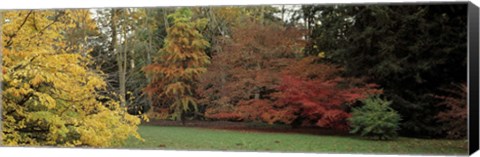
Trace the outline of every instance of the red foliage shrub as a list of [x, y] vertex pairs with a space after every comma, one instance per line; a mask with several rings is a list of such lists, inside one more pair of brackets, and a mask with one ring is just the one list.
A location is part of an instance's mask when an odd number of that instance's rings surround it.
[[315, 63], [317, 58], [309, 57], [295, 62], [290, 62], [290, 66], [286, 67], [281, 73], [276, 75], [282, 75], [281, 80], [275, 87], [276, 91], [268, 95], [268, 98], [260, 99], [241, 100], [227, 111], [223, 110], [214, 114], [209, 114], [209, 118], [218, 119], [244, 121], [262, 121], [270, 124], [277, 123], [291, 124], [298, 119], [302, 120], [302, 125], [307, 126], [313, 125], [327, 128], [342, 129], [348, 129], [347, 120], [351, 115], [347, 112], [348, 105], [360, 99], [366, 98], [370, 95], [382, 93], [381, 90], [375, 89], [376, 85], [372, 84], [362, 84], [363, 79], [347, 78], [338, 77], [338, 73], [341, 69], [331, 65], [322, 63]]
[[446, 123], [443, 128], [446, 132], [450, 138], [465, 138], [467, 135], [467, 128], [468, 130], [467, 121], [467, 93], [468, 89], [466, 84], [456, 84], [453, 89], [444, 89], [445, 95], [434, 95], [434, 97], [439, 99], [442, 101], [437, 105], [448, 108], [444, 111], [439, 113], [436, 117], [439, 121]]
[[322, 127], [340, 129], [347, 129], [348, 127], [346, 119], [351, 116], [346, 110], [349, 104], [372, 95], [381, 93], [383, 91], [375, 89], [376, 85], [372, 84], [361, 85], [362, 79], [348, 78], [348, 79], [337, 76], [340, 69], [328, 64], [319, 64], [315, 63], [315, 58], [306, 58], [299, 62], [294, 64], [283, 73], [282, 80], [278, 88], [279, 92], [272, 94], [276, 99], [275, 103], [281, 106], [296, 106], [300, 112], [297, 116], [305, 120], [303, 125], [313, 124]]

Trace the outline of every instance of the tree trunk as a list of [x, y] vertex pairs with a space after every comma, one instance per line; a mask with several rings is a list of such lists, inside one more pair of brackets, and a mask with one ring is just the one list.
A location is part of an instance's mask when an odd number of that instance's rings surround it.
[[112, 42], [110, 47], [110, 51], [112, 51], [115, 55], [116, 53], [118, 71], [119, 83], [119, 92], [120, 106], [124, 108], [126, 104], [125, 101], [126, 86], [125, 88], [126, 82], [126, 76], [125, 78], [126, 73], [123, 60], [127, 58], [124, 57], [126, 50], [125, 46], [122, 52], [118, 51], [117, 50], [117, 34], [118, 36], [117, 29], [117, 17], [117, 9], [112, 9], [111, 12], [111, 16], [110, 27], [112, 31], [111, 38], [112, 38]]
[[[148, 35], [148, 50], [146, 52], [146, 64], [144, 65], [150, 65], [152, 63], [152, 59], [151, 54], [153, 50], [152, 45], [153, 37], [152, 39], [152, 34], [154, 34], [152, 31], [151, 34]], [[148, 18], [145, 20], [144, 27], [147, 28], [148, 28], [149, 23], [150, 19], [151, 13], [149, 9], [147, 9], [145, 10], [147, 14], [146, 18]], [[150, 78], [148, 77], [146, 77], [147, 83], [150, 83]], [[151, 31], [150, 29], [149, 31]]]
[[261, 94], [257, 93], [254, 95], [254, 99], [260, 99], [260, 95]]
[[[260, 99], [260, 97], [261, 87], [256, 86], [255, 88], [256, 92], [254, 95], [254, 99]], [[260, 62], [257, 62], [257, 67], [256, 67], [258, 71], [261, 71], [262, 69]]]
[[[216, 18], [215, 13], [214, 15], [213, 8], [211, 7], [209, 7], [208, 11], [208, 15], [207, 15], [212, 21], [212, 23], [213, 27], [216, 27], [223, 38], [226, 35], [224, 30], [226, 30], [222, 28], [223, 24], [219, 23]], [[215, 28], [211, 28], [213, 29]], [[213, 36], [212, 37], [213, 39]]]
[[185, 113], [186, 115], [185, 111], [181, 111], [181, 116], [180, 117], [182, 125], [185, 126], [186, 120], [186, 118], [185, 115], [186, 117]]
[[[122, 27], [123, 41], [124, 39], [123, 47], [123, 51], [119, 52], [118, 56], [119, 60], [118, 59], [119, 80], [120, 100], [121, 107], [125, 107], [126, 105], [126, 77], [128, 61], [127, 57], [128, 51], [128, 45], [127, 32], [125, 22], [124, 22]], [[126, 11], [125, 9], [125, 11], [124, 14]]]
[[116, 27], [116, 9], [112, 9], [111, 12], [110, 27], [112, 32], [111, 33], [111, 39], [112, 37], [111, 44], [109, 50], [110, 51], [112, 51], [115, 55], [116, 48], [117, 38], [116, 33], [117, 35], [116, 30], [117, 30]]
[[165, 28], [167, 31], [169, 27], [169, 22], [168, 21], [166, 8], [164, 8], [163, 11], [163, 15]]
[[119, 83], [119, 88], [120, 94], [119, 92], [120, 101], [120, 105], [121, 107], [125, 107], [126, 103], [125, 97], [126, 93], [126, 71], [124, 66], [124, 61], [122, 56], [119, 56], [117, 61], [118, 65]]
[[303, 120], [304, 120], [302, 117], [298, 117], [290, 124], [291, 128], [295, 129], [300, 128], [301, 125]]
[[87, 52], [88, 38], [87, 31], [88, 27], [86, 23], [87, 19], [86, 16], [88, 15], [83, 14], [83, 18], [82, 20], [83, 26], [82, 24], [83, 28], [82, 27], [83, 31], [83, 33], [82, 31], [84, 37], [83, 40], [82, 47], [80, 51], [81, 51], [82, 57], [86, 57], [87, 56]]

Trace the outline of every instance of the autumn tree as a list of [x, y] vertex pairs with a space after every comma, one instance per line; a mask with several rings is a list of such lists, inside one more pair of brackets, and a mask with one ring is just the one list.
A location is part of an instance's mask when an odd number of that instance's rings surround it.
[[295, 57], [300, 54], [303, 46], [303, 41], [301, 40], [302, 32], [295, 28], [286, 28], [274, 23], [264, 25], [247, 19], [243, 21], [243, 25], [232, 28], [231, 38], [227, 37], [221, 39], [222, 41], [213, 53], [212, 64], [208, 66], [208, 72], [201, 76], [201, 86], [198, 87], [197, 91], [200, 97], [200, 103], [206, 105], [207, 110], [205, 116], [208, 118], [216, 118], [235, 115], [230, 115], [240, 102], [255, 99], [263, 99], [268, 98], [269, 93], [273, 92], [275, 86], [279, 80], [278, 73], [282, 68], [289, 64], [290, 59]]
[[133, 25], [135, 30], [131, 33], [130, 42], [130, 52], [128, 62], [128, 71], [126, 75], [127, 105], [130, 114], [143, 114], [151, 109], [151, 103], [147, 95], [143, 91], [150, 81], [145, 74], [142, 68], [153, 63], [153, 56], [157, 56], [163, 45], [164, 40], [166, 37], [166, 28], [168, 27], [163, 16], [166, 16], [165, 10], [170, 10], [174, 8], [144, 8], [136, 10], [136, 11], [140, 16]]
[[118, 145], [132, 135], [140, 138], [136, 130], [140, 120], [136, 117], [128, 115], [124, 109], [120, 108], [118, 103], [96, 91], [105, 88], [105, 83], [99, 72], [89, 68], [90, 63], [89, 50], [83, 45], [71, 46], [68, 42], [69, 37], [64, 33], [79, 27], [85, 28], [90, 31], [95, 31], [95, 25], [88, 20], [84, 26], [76, 22], [83, 21], [75, 15], [86, 15], [80, 17], [91, 18], [82, 10], [69, 10], [43, 11], [24, 10], [20, 11], [6, 11], [4, 18], [6, 22], [2, 27], [3, 66], [2, 119], [2, 139], [4, 145], [36, 146], [40, 145], [57, 146], [87, 146], [104, 147]]
[[271, 124], [280, 122], [280, 123], [296, 125], [298, 121], [306, 125], [346, 129], [346, 119], [350, 116], [348, 112], [349, 105], [355, 101], [366, 97], [370, 94], [380, 93], [381, 91], [374, 89], [375, 85], [364, 84], [361, 79], [340, 77], [341, 68], [322, 62], [323, 57], [304, 57], [302, 49], [305, 43], [302, 39], [303, 31], [293, 28], [274, 23], [263, 24], [253, 21], [244, 21], [245, 25], [233, 28], [232, 38], [225, 38], [222, 47], [223, 52], [216, 52], [212, 59], [212, 64], [208, 67], [209, 71], [202, 76], [202, 85], [197, 91], [201, 97], [201, 103], [207, 105], [205, 116], [211, 119], [216, 119], [242, 121], [263, 121]]
[[158, 107], [164, 105], [168, 106], [173, 113], [173, 118], [182, 120], [184, 125], [186, 112], [197, 110], [197, 102], [194, 93], [199, 76], [206, 71], [205, 66], [210, 63], [209, 58], [203, 51], [210, 45], [197, 30], [205, 25], [205, 20], [192, 21], [192, 13], [190, 9], [180, 8], [174, 13], [168, 16], [173, 22], [167, 30], [167, 35], [166, 40], [160, 54], [154, 63], [144, 68], [144, 71], [151, 80], [145, 89], [146, 92], [154, 104]]
[[308, 57], [292, 64], [283, 71], [281, 76], [282, 80], [280, 84], [277, 88], [279, 92], [272, 94], [275, 99], [276, 108], [285, 108], [292, 111], [283, 113], [295, 114], [290, 116], [295, 116], [294, 120], [293, 125], [299, 125], [294, 122], [309, 126], [313, 125], [326, 128], [341, 129], [348, 129], [347, 119], [351, 116], [349, 112], [350, 105], [357, 101], [376, 94], [380, 94], [383, 92], [377, 89], [378, 85], [365, 83], [363, 78], [342, 77], [340, 74], [342, 69], [337, 66], [327, 63], [322, 63], [320, 57]]

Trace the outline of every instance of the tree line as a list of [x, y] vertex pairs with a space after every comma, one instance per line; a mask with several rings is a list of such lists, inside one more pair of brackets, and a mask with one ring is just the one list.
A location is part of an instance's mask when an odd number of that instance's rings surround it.
[[[142, 118], [178, 119], [183, 122], [188, 119], [243, 121], [255, 121], [273, 124], [286, 124], [294, 127], [311, 126], [334, 129], [347, 130], [364, 135], [385, 138], [393, 137], [397, 131], [403, 136], [464, 138], [466, 134], [466, 80], [467, 6], [459, 4], [437, 5], [330, 5], [218, 7], [164, 8], [126, 8], [75, 10], [33, 10], [5, 11], [1, 13], [2, 55], [2, 138], [3, 144], [12, 145], [112, 146], [120, 144], [131, 135], [141, 139], [136, 130]], [[375, 118], [378, 124], [367, 123]]]

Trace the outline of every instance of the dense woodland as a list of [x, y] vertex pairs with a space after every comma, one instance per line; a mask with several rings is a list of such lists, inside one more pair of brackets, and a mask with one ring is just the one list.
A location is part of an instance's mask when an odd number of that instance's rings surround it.
[[32, 10], [4, 11], [0, 13], [2, 68], [2, 141], [4, 145], [94, 146], [103, 147], [119, 145], [130, 136], [142, 139], [136, 131], [139, 124], [150, 119], [178, 120], [183, 123], [189, 120], [251, 122], [288, 125], [295, 127], [313, 127], [343, 130], [375, 139], [392, 139], [399, 135], [426, 138], [466, 138], [467, 130], [466, 96], [467, 58], [467, 5], [451, 4], [447, 5], [362, 5], [247, 6], [238, 7], [152, 8], [126, 8], [78, 10]]

